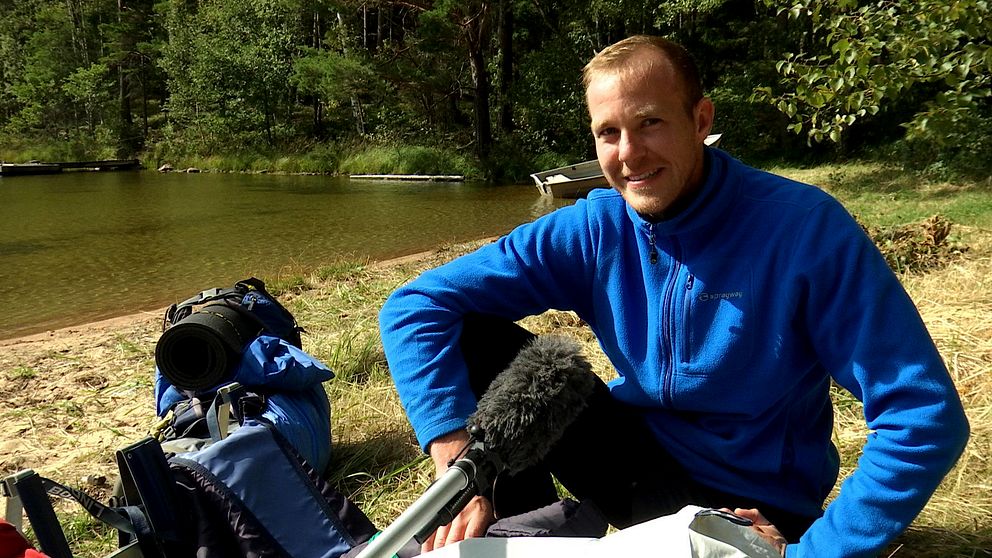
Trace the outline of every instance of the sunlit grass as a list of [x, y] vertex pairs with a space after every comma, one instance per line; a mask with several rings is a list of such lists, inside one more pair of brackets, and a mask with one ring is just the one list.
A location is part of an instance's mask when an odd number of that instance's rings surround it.
[[472, 157], [456, 150], [429, 146], [399, 144], [391, 145], [326, 143], [270, 153], [257, 150], [230, 151], [223, 154], [169, 153], [154, 153], [153, 158], [167, 162], [176, 170], [196, 169], [202, 172], [284, 173], [293, 174], [409, 174], [432, 175], [458, 175], [468, 178], [478, 178], [483, 175]]
[[879, 226], [892, 226], [918, 221], [938, 213], [961, 225], [968, 227], [992, 228], [992, 185], [991, 181], [962, 183], [935, 182], [921, 176], [877, 163], [850, 163], [846, 164], [823, 165], [808, 169], [786, 168], [774, 168], [769, 170], [797, 180], [820, 186], [840, 199], [851, 212], [866, 222]]
[[479, 171], [465, 154], [445, 149], [422, 146], [396, 145], [398, 146], [380, 146], [364, 148], [357, 148], [346, 156], [339, 167], [340, 172], [351, 174], [412, 174], [435, 175], [460, 175], [470, 178], [479, 176]]

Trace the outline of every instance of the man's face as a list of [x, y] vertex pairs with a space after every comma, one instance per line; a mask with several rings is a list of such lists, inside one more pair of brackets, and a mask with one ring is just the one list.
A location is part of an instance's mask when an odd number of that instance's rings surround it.
[[[682, 208], [678, 205], [701, 184], [703, 177], [703, 141], [709, 132], [713, 117], [713, 104], [704, 98], [694, 106], [691, 113], [687, 110], [681, 85], [669, 62], [653, 52], [643, 52], [635, 55], [644, 65], [627, 74], [603, 73], [593, 78], [586, 92], [588, 106], [598, 159], [607, 180], [640, 215], [660, 217], [667, 211]], [[658, 59], [652, 65], [645, 62], [651, 57]]]

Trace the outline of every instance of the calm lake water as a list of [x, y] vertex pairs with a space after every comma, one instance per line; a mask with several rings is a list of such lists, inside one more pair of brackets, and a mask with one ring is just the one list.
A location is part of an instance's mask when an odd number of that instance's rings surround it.
[[340, 259], [385, 259], [434, 248], [441, 244], [500, 234], [569, 202], [542, 198], [532, 184], [494, 186], [481, 184], [362, 181], [331, 177], [215, 174], [161, 174], [151, 171], [95, 173], [77, 172], [48, 176], [0, 178], [0, 339], [8, 338], [164, 306], [207, 288], [228, 286], [247, 276], [271, 277], [300, 273]]

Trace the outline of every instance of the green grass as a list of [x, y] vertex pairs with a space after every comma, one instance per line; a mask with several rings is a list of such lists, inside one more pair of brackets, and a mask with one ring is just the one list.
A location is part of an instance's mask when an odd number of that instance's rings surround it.
[[[78, 557], [87, 556], [102, 557], [106, 555], [109, 549], [116, 547], [117, 537], [117, 531], [94, 519], [85, 511], [73, 509], [59, 513], [60, 522], [67, 542], [74, 556]], [[32, 544], [37, 548], [37, 540], [34, 532], [28, 523], [25, 527], [25, 535]]]
[[196, 168], [206, 172], [223, 172], [313, 174], [410, 174], [461, 175], [467, 178], [479, 178], [482, 173], [473, 158], [451, 148], [411, 145], [334, 144], [326, 143], [282, 151], [241, 150], [218, 154], [206, 154], [171, 152], [163, 148], [145, 154], [151, 165], [171, 164], [176, 169]]
[[99, 141], [94, 141], [88, 137], [79, 137], [66, 141], [54, 141], [50, 138], [41, 138], [33, 139], [4, 137], [0, 145], [0, 161], [15, 163], [22, 163], [32, 161], [54, 162], [73, 161], [102, 160], [116, 159], [117, 155], [113, 149], [105, 146]]
[[340, 164], [339, 172], [351, 174], [414, 174], [437, 175], [460, 175], [470, 178], [478, 177], [480, 173], [468, 157], [450, 150], [432, 147], [399, 145], [390, 146], [360, 147], [348, 154]]
[[15, 379], [27, 380], [35, 378], [37, 375], [37, 371], [30, 367], [21, 365], [13, 368], [12, 370], [8, 371], [8, 376]]
[[114, 342], [116, 346], [116, 350], [120, 353], [121, 357], [130, 357], [134, 358], [151, 357], [153, 353], [149, 348], [123, 336], [119, 335], [115, 337]]
[[992, 181], [956, 183], [936, 182], [916, 174], [875, 163], [851, 163], [819, 166], [811, 169], [774, 168], [770, 171], [808, 183], [819, 185], [837, 197], [848, 210], [866, 222], [882, 227], [916, 222], [938, 213], [960, 225], [992, 230]]

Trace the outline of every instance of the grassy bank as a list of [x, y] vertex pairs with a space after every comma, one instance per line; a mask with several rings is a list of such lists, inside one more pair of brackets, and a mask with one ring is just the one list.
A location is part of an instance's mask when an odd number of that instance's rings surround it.
[[[947, 241], [960, 249], [943, 251], [932, 267], [902, 274], [903, 282], [918, 305], [958, 387], [972, 426], [972, 437], [964, 455], [909, 532], [897, 540], [882, 556], [935, 558], [942, 557], [989, 556], [992, 545], [992, 341], [992, 195], [987, 184], [933, 184], [875, 165], [841, 165], [808, 170], [776, 169], [781, 173], [824, 185], [844, 201], [867, 225], [882, 228], [916, 222], [940, 212], [954, 223]], [[425, 256], [382, 265], [365, 262], [337, 262], [300, 277], [269, 282], [308, 331], [303, 347], [330, 366], [338, 376], [325, 385], [333, 410], [334, 459], [328, 475], [332, 483], [354, 499], [380, 527], [386, 525], [419, 496], [431, 479], [432, 468], [417, 447], [392, 386], [378, 337], [377, 312], [387, 294], [413, 277], [480, 244], [443, 247]], [[40, 336], [35, 340], [0, 346], [0, 386], [9, 396], [7, 408], [0, 408], [0, 468], [5, 473], [28, 466], [71, 484], [87, 476], [86, 490], [104, 496], [109, 482], [90, 482], [91, 476], [114, 476], [113, 450], [141, 437], [153, 418], [151, 383], [159, 315], [149, 315], [93, 329]], [[852, 472], [866, 435], [859, 403], [840, 391], [833, 393], [837, 411], [834, 439], [842, 454], [842, 476]], [[613, 374], [589, 331], [571, 313], [551, 312], [524, 320], [526, 326], [537, 333], [556, 332], [578, 338], [597, 372], [607, 379]], [[110, 532], [94, 525], [74, 509], [63, 510], [78, 556], [102, 556], [114, 545]]]
[[172, 153], [150, 153], [146, 164], [154, 163], [156, 167], [167, 163], [179, 169], [193, 167], [206, 171], [227, 172], [268, 172], [302, 174], [396, 174], [461, 175], [471, 179], [483, 178], [483, 174], [476, 163], [464, 154], [437, 147], [413, 145], [319, 145], [311, 148], [292, 152], [272, 152], [250, 151], [218, 155], [207, 155]]
[[[240, 172], [253, 173], [266, 172], [296, 174], [398, 174], [461, 175], [469, 179], [481, 179], [486, 176], [477, 161], [462, 150], [423, 145], [391, 143], [366, 143], [346, 142], [341, 144], [325, 143], [280, 150], [241, 150], [215, 154], [197, 153], [163, 144], [151, 148], [137, 156], [147, 168], [155, 169], [167, 163], [176, 169], [196, 168], [207, 172]], [[115, 159], [114, 150], [109, 148], [94, 148], [94, 144], [60, 142], [47, 144], [23, 142], [0, 147], [0, 160], [8, 162], [95, 160]]]

